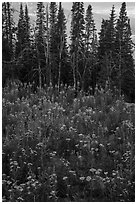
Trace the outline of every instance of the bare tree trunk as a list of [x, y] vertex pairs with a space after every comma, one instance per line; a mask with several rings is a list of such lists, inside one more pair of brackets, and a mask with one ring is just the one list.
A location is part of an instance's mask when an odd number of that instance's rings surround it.
[[[107, 71], [107, 77], [106, 82], [108, 86], [109, 89], [110, 87], [110, 68], [109, 63], [111, 63], [108, 58], [108, 53], [105, 52], [106, 65]], [[106, 84], [105, 83], [105, 85], [106, 85]]]
[[60, 84], [61, 72], [61, 54], [60, 52], [59, 61], [59, 68], [58, 81], [58, 91], [60, 88]]
[[84, 54], [85, 63], [84, 70], [82, 76], [82, 81], [81, 79], [82, 83], [82, 89], [84, 92], [84, 85], [85, 79], [84, 81], [86, 71], [87, 69], [87, 59], [85, 53]]
[[75, 53], [73, 53], [72, 56], [72, 63], [73, 75], [73, 79], [74, 83], [73, 86], [76, 91], [76, 74], [75, 61]]
[[49, 85], [51, 82], [51, 73], [49, 63], [50, 65], [49, 60], [49, 15], [48, 8], [48, 4], [47, 2], [46, 11], [46, 25], [47, 37], [47, 41], [46, 45], [47, 43], [46, 56], [46, 67], [47, 71], [46, 76], [46, 82], [48, 86], [49, 86]]
[[121, 75], [122, 77], [121, 68], [121, 38], [120, 41], [120, 46], [119, 59], [119, 96], [121, 96]]
[[38, 62], [38, 67], [39, 79], [39, 87], [41, 91], [42, 84], [41, 73], [41, 71], [40, 62]]
[[[37, 41], [36, 44], [36, 49], [38, 60], [38, 67], [37, 71], [38, 69], [39, 81], [39, 87], [41, 91], [42, 83], [42, 78], [41, 73], [42, 75], [41, 70], [41, 69], [39, 57], [39, 51], [37, 45]], [[34, 30], [34, 36], [35, 34], [35, 28]]]
[[64, 42], [64, 39], [63, 32], [60, 37], [60, 43], [59, 56], [59, 67], [58, 80], [58, 91], [60, 89], [60, 85], [61, 75], [61, 64], [62, 54]]

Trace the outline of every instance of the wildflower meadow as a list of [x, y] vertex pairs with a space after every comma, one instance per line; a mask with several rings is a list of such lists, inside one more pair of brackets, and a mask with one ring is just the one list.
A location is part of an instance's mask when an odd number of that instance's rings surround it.
[[56, 87], [45, 87], [40, 89], [34, 90], [32, 85], [23, 84], [14, 82], [3, 88], [2, 111], [2, 191], [3, 201], [10, 202], [106, 202], [131, 202], [135, 201], [135, 116], [135, 109], [134, 104], [125, 103], [123, 96], [119, 96], [113, 92], [107, 87], [103, 89], [96, 88], [94, 96], [90, 94], [79, 91], [76, 97], [74, 87], [61, 86], [60, 90]]

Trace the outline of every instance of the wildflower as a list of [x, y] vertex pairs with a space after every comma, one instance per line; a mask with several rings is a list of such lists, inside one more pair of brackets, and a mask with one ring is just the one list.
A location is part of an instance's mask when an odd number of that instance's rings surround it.
[[78, 157], [78, 159], [82, 160], [80, 159], [84, 158], [80, 155]]
[[79, 136], [80, 137], [84, 137], [84, 135], [80, 133]]
[[53, 155], [56, 155], [57, 152], [55, 151], [53, 151]]
[[82, 181], [84, 181], [85, 177], [80, 177], [79, 179]]
[[32, 167], [32, 163], [28, 163], [29, 168], [31, 165]]
[[26, 186], [25, 185], [24, 183], [19, 185], [22, 187]]
[[76, 144], [75, 147], [78, 147], [79, 145], [80, 144]]
[[95, 168], [91, 168], [90, 171], [91, 172], [93, 173], [97, 171], [96, 170]]
[[[69, 129], [70, 133], [71, 131], [75, 131], [77, 130], [72, 127], [70, 127]], [[72, 122], [73, 122], [73, 121], [72, 120]]]
[[91, 148], [91, 153], [93, 156], [94, 152], [94, 148]]
[[115, 176], [116, 176], [116, 172], [113, 172], [112, 175]]
[[31, 184], [32, 187], [36, 187], [36, 184], [38, 183], [35, 182]]
[[57, 193], [55, 191], [51, 191], [51, 195], [55, 195]]
[[100, 147], [104, 147], [104, 145], [100, 143], [99, 145]]
[[67, 125], [63, 124], [60, 129], [63, 130], [67, 127], [65, 126]]
[[20, 197], [19, 197], [16, 199], [20, 202], [22, 202], [24, 199]]
[[43, 143], [41, 142], [37, 144], [37, 147], [42, 147], [43, 145]]
[[88, 181], [88, 183], [91, 179], [91, 177], [89, 176], [87, 176], [86, 181]]
[[52, 178], [57, 176], [56, 175], [54, 172], [51, 176]]
[[112, 112], [116, 110], [114, 108], [113, 105], [110, 109]]
[[70, 170], [69, 173], [73, 174], [75, 177], [76, 175], [75, 171]]
[[63, 180], [65, 180], [69, 177], [63, 177]]
[[88, 145], [89, 144], [84, 144], [83, 148], [84, 147], [87, 147]]
[[107, 173], [109, 172], [104, 172], [105, 175], [109, 174]]
[[[7, 183], [9, 186], [12, 182], [11, 181], [7, 181]], [[6, 181], [5, 179], [4, 181]]]
[[29, 180], [33, 177], [31, 176], [27, 177], [27, 179]]
[[14, 161], [10, 162], [10, 163], [16, 166], [18, 166], [18, 162], [17, 161]]
[[101, 173], [103, 171], [101, 169], [97, 169], [97, 171], [95, 172], [97, 175]]

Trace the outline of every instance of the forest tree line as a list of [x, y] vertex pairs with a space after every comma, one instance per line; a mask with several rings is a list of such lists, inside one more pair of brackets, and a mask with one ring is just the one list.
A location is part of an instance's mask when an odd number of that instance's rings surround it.
[[32, 83], [41, 88], [46, 84], [47, 86], [51, 85], [56, 86], [60, 89], [61, 84], [69, 86], [69, 85], [73, 86], [76, 90], [81, 89], [87, 92], [91, 88], [93, 95], [96, 86], [104, 88], [107, 84], [111, 90], [117, 89], [120, 95], [124, 94], [128, 101], [134, 102], [135, 94], [135, 64], [133, 55], [134, 49], [134, 44], [132, 41], [132, 36], [130, 24], [130, 20], [127, 15], [126, 6], [126, 2], [122, 3], [120, 10], [119, 17], [116, 16], [114, 4], [112, 8], [108, 20], [102, 19], [101, 28], [98, 36], [93, 14], [92, 6], [89, 4], [85, 12], [83, 2], [73, 2], [71, 12], [71, 17], [70, 44], [68, 44], [67, 39], [68, 38], [66, 30], [67, 19], [64, 13], [64, 10], [61, 3], [51, 2], [44, 5], [42, 1], [37, 3], [36, 22], [32, 26], [30, 19], [27, 4], [23, 8], [23, 4], [20, 3], [19, 19], [17, 25], [15, 24], [13, 16], [14, 10], [9, 2], [4, 2], [2, 5], [2, 74], [3, 86], [5, 86], [8, 79], [13, 80], [17, 79], [24, 83]]

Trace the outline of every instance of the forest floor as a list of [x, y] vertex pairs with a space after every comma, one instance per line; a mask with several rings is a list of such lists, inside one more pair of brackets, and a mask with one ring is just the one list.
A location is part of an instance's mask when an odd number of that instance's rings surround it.
[[74, 92], [73, 88], [62, 88], [60, 92], [56, 89], [51, 87], [39, 90], [34, 94], [31, 90], [31, 86], [26, 86], [21, 89], [15, 84], [11, 87], [7, 87], [3, 89], [3, 99], [2, 103], [3, 107], [2, 122], [3, 135], [2, 154], [2, 182], [3, 186], [2, 191], [3, 197], [3, 201], [18, 202], [53, 202], [58, 201], [71, 202], [85, 202], [94, 201], [98, 202], [102, 201], [107, 202], [131, 202], [135, 201], [135, 121], [135, 109], [134, 104], [127, 104], [122, 97], [115, 97], [110, 90], [97, 90], [94, 96], [84, 94], [80, 91], [76, 99], [74, 96]]

